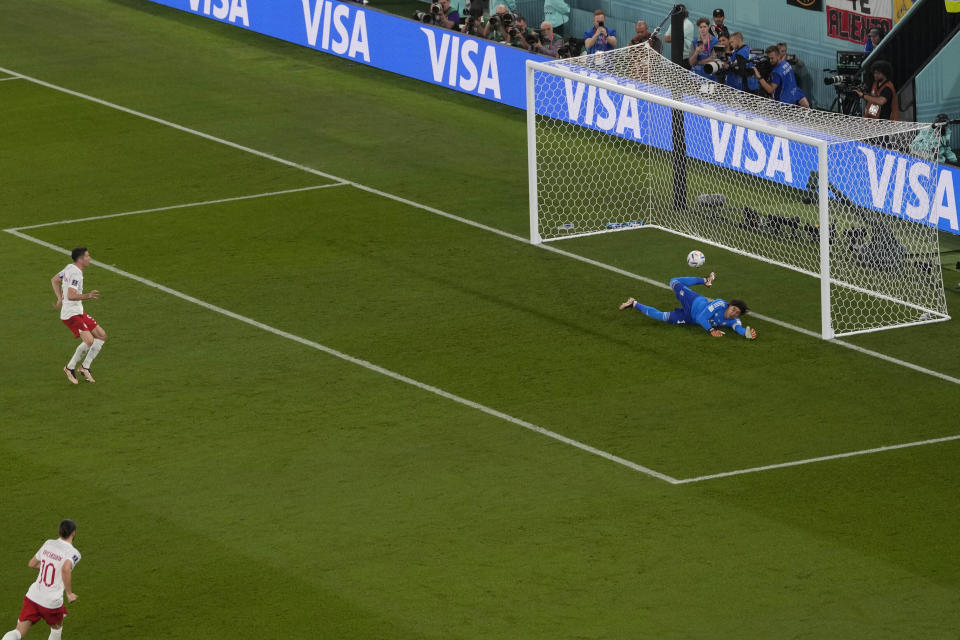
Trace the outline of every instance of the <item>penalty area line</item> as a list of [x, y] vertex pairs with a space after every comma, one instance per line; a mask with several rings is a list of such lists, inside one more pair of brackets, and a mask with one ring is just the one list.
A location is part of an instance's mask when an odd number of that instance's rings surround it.
[[247, 200], [321, 189], [333, 187], [344, 186], [344, 181], [326, 184], [248, 195], [174, 205], [88, 217], [64, 220], [10, 228], [4, 231], [18, 231], [67, 224], [143, 214], [186, 208]]
[[[563, 435], [471, 400], [417, 380], [321, 344], [271, 326], [121, 269], [93, 260], [92, 264], [185, 301], [275, 335], [295, 342], [390, 378], [502, 420], [649, 476], [676, 485], [677, 479]], [[14, 229], [4, 229], [6, 233], [69, 256], [70, 251]]]
[[944, 437], [893, 445], [884, 446], [868, 449], [787, 462], [724, 472], [677, 480], [674, 484], [687, 484], [728, 477], [803, 465], [882, 452], [928, 445], [960, 440], [960, 435]]

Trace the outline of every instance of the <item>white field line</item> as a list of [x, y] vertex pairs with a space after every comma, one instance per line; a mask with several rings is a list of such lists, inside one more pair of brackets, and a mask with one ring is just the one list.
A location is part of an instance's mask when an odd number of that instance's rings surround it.
[[0, 82], [6, 81], [23, 79], [22, 77], [18, 76], [14, 76], [10, 77], [0, 78]]
[[194, 207], [268, 197], [286, 194], [343, 186], [343, 182], [320, 185], [233, 197], [174, 205], [88, 217], [64, 220], [17, 227], [7, 230], [23, 230], [81, 222], [85, 222], [105, 219]]
[[687, 484], [728, 477], [808, 464], [881, 452], [946, 442], [960, 440], [960, 435], [954, 435], [945, 437], [907, 443], [886, 446], [807, 459], [743, 469], [724, 472], [677, 480], [674, 484]]
[[[529, 243], [527, 238], [471, 220], [343, 178], [193, 129], [98, 98], [56, 85], [0, 67], [0, 72], [7, 73], [51, 89], [89, 101], [236, 149], [354, 187], [385, 198], [516, 241]], [[960, 386], [960, 379], [878, 352], [840, 340], [836, 339], [829, 342], [890, 363], [955, 384]], [[646, 277], [570, 252], [545, 244], [538, 244], [539, 248], [658, 287], [668, 289], [667, 285]], [[819, 334], [761, 314], [753, 313], [754, 317], [819, 340]], [[14, 231], [8, 231], [32, 241], [45, 244], [41, 241]], [[674, 483], [678, 480], [664, 475], [663, 480]], [[858, 451], [850, 455], [861, 455]], [[808, 461], [799, 461], [804, 465]]]
[[62, 87], [42, 80], [21, 74], [0, 66], [0, 72], [15, 74], [20, 78], [47, 88], [89, 101], [193, 135], [269, 160], [372, 193], [446, 218], [524, 243], [528, 242], [526, 238], [425, 205], [331, 174], [261, 151], [157, 117], [98, 98]]
[[[550, 438], [639, 472], [675, 485], [678, 479], [620, 457], [473, 401], [364, 360], [228, 310], [137, 275], [98, 261], [91, 261], [97, 266], [206, 309], [303, 345], [428, 392]], [[5, 229], [7, 233], [61, 253], [69, 255], [70, 251], [13, 229]]]

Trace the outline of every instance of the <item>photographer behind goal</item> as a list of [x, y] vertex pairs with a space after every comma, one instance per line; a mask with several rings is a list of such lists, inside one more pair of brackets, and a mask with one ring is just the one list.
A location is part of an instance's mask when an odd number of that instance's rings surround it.
[[[798, 87], [794, 73], [786, 57], [781, 55], [778, 45], [771, 45], [765, 50], [766, 58], [772, 67], [769, 76], [769, 80], [762, 75], [756, 66], [753, 72], [763, 90], [772, 95], [773, 99], [789, 104], [796, 104], [807, 109], [811, 106], [803, 93]], [[756, 62], [762, 66], [763, 58]]]
[[536, 53], [553, 58], [557, 58], [559, 49], [563, 46], [563, 39], [554, 33], [553, 25], [548, 21], [544, 21], [541, 25], [539, 33], [535, 32], [536, 36], [536, 40], [531, 45], [531, 49]]
[[593, 21], [595, 27], [585, 32], [584, 37], [584, 45], [587, 54], [591, 54], [614, 49], [617, 45], [616, 31], [612, 29], [607, 29], [605, 25], [605, 15], [603, 10], [599, 9], [594, 11]]
[[511, 38], [511, 45], [530, 51], [534, 51], [534, 45], [540, 41], [540, 33], [528, 26], [525, 17], [517, 12], [514, 16], [514, 26], [507, 31]]
[[750, 59], [750, 48], [744, 44], [742, 32], [735, 32], [730, 35], [726, 49], [722, 51], [715, 50], [714, 56], [717, 60], [704, 64], [704, 70], [708, 73], [717, 75], [724, 84], [738, 90], [756, 93], [759, 87], [759, 83], [753, 72], [754, 66]]
[[712, 35], [709, 30], [710, 24], [706, 18], [699, 18], [696, 23], [699, 33], [699, 37], [693, 41], [694, 48], [688, 58], [688, 63], [693, 72], [712, 81], [718, 81], [714, 65], [704, 68], [708, 64], [717, 60], [714, 53], [714, 49], [719, 39]]
[[662, 53], [662, 42], [658, 36], [654, 36], [650, 31], [646, 22], [640, 19], [635, 26], [636, 35], [631, 40], [629, 44], [634, 45], [641, 44], [649, 41], [649, 46], [658, 53]]
[[483, 7], [481, 3], [475, 2], [470, 5], [469, 10], [469, 14], [464, 21], [460, 28], [461, 32], [467, 35], [471, 35], [480, 38], [484, 37], [483, 32], [484, 25], [483, 18]]
[[489, 39], [496, 42], [509, 42], [508, 28], [512, 25], [513, 17], [505, 4], [498, 4], [495, 8], [494, 13], [487, 18], [484, 23], [482, 33], [482, 37]]
[[557, 57], [561, 59], [568, 58], [574, 58], [580, 56], [583, 50], [584, 44], [584, 40], [576, 38], [571, 36], [567, 38], [563, 45], [557, 51], [558, 56]]
[[930, 158], [942, 164], [947, 163], [955, 165], [959, 162], [951, 146], [950, 119], [946, 113], [939, 113], [932, 126], [921, 131], [911, 143], [911, 149], [926, 158]]
[[873, 82], [869, 95], [862, 89], [857, 89], [856, 93], [865, 101], [864, 117], [879, 119], [899, 120], [899, 111], [897, 101], [897, 93], [893, 83], [890, 79], [893, 74], [893, 70], [891, 64], [883, 59], [874, 63], [871, 67]]
[[430, 24], [445, 28], [459, 31], [461, 18], [458, 11], [450, 7], [450, 0], [433, 0], [428, 11], [415, 11], [413, 17], [417, 20], [426, 24]]

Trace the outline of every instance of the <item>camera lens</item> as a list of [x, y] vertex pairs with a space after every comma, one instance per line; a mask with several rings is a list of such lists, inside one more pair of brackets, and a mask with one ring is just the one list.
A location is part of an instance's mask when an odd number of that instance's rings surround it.
[[845, 84], [847, 80], [846, 76], [840, 75], [835, 76], [824, 77], [824, 84], [826, 85], [841, 84]]
[[703, 66], [704, 72], [710, 75], [714, 75], [721, 71], [722, 67], [721, 63], [714, 61], [709, 62], [705, 62]]

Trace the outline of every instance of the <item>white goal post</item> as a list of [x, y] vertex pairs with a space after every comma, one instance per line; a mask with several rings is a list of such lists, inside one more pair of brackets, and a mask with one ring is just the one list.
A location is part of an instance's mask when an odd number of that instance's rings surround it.
[[660, 229], [821, 279], [821, 336], [825, 339], [891, 328], [948, 320], [939, 254], [937, 223], [952, 197], [935, 184], [937, 173], [929, 153], [911, 151], [910, 142], [928, 125], [867, 119], [795, 107], [732, 89], [679, 67], [642, 44], [577, 58], [546, 62], [528, 61], [526, 70], [530, 239], [534, 243], [637, 229]]

